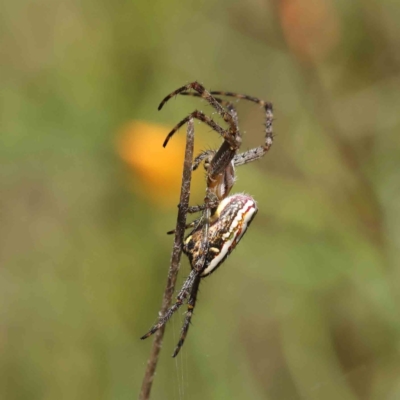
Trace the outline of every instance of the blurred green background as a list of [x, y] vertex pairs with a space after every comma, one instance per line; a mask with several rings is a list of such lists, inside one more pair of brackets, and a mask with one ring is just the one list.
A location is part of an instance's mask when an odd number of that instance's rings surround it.
[[[221, 268], [202, 283], [192, 328], [179, 358], [172, 360], [184, 309], [169, 322], [152, 393], [153, 399], [400, 399], [400, 262], [400, 110], [400, 4], [390, 0], [339, 1], [327, 0], [174, 1], [29, 1], [3, 2], [0, 23], [1, 134], [0, 139], [0, 399], [137, 399], [152, 341], [138, 340], [156, 320], [167, 277], [172, 239], [164, 233], [175, 225], [185, 133], [182, 129], [170, 144], [179, 150], [161, 149], [164, 134], [196, 107], [210, 114], [213, 110], [199, 99], [179, 97], [157, 113], [157, 104], [167, 93], [195, 79], [211, 89], [245, 93], [273, 102], [275, 143], [268, 155], [260, 161], [240, 168], [234, 191], [251, 193], [258, 202], [259, 213], [242, 242]], [[245, 150], [263, 142], [263, 113], [256, 105], [237, 103]], [[218, 146], [220, 138], [196, 121], [197, 149]], [[191, 202], [200, 204], [204, 190], [203, 173], [198, 171]], [[180, 286], [190, 270], [185, 258], [177, 281]]]

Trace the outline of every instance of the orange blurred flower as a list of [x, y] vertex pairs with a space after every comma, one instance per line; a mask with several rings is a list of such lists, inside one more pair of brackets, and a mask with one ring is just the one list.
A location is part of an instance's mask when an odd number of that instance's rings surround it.
[[281, 0], [279, 3], [279, 10], [282, 27], [288, 45], [295, 54], [304, 61], [321, 61], [330, 53], [340, 40], [340, 22], [331, 1], [327, 0]]
[[186, 137], [184, 132], [175, 135], [166, 148], [162, 146], [164, 140], [171, 129], [164, 126], [146, 122], [135, 121], [128, 124], [122, 129], [117, 138], [117, 151], [119, 155], [128, 165], [138, 179], [134, 183], [134, 187], [135, 191], [149, 198], [154, 202], [167, 207], [176, 206], [179, 201]]

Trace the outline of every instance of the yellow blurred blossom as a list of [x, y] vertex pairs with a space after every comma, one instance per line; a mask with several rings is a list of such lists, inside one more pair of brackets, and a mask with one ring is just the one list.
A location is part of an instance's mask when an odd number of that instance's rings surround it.
[[162, 145], [171, 128], [165, 126], [147, 122], [134, 121], [123, 127], [117, 138], [117, 152], [122, 159], [130, 168], [138, 179], [134, 183], [134, 187], [135, 191], [149, 198], [154, 202], [167, 207], [176, 206], [179, 201], [186, 138], [185, 131], [185, 127], [181, 128], [181, 132], [176, 133], [165, 149]]

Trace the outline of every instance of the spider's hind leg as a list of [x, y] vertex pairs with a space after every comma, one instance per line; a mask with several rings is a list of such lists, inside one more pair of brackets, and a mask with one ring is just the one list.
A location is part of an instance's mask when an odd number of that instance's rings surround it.
[[178, 343], [175, 349], [172, 357], [176, 357], [180, 350], [183, 345], [187, 335], [193, 314], [196, 303], [199, 286], [201, 278], [198, 274], [194, 279], [194, 281], [191, 290], [190, 296], [187, 303], [188, 307], [185, 318], [184, 323], [181, 330], [181, 335]]
[[155, 324], [146, 334], [141, 337], [141, 340], [144, 340], [152, 335], [158, 330], [164, 326], [176, 311], [180, 308], [184, 301], [188, 296], [198, 275], [193, 269], [184, 283], [180, 291], [177, 296], [177, 299], [174, 305], [170, 307], [164, 315], [160, 317], [158, 323]]

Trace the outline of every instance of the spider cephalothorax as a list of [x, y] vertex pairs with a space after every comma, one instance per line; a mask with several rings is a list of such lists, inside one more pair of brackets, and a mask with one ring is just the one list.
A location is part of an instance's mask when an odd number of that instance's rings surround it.
[[[176, 95], [191, 95], [205, 99], [216, 111], [229, 126], [225, 129], [201, 111], [195, 111], [178, 123], [168, 135], [164, 142], [164, 148], [172, 136], [179, 128], [193, 119], [198, 119], [208, 125], [221, 136], [224, 140], [218, 150], [208, 150], [201, 153], [193, 160], [192, 168], [194, 172], [203, 161], [206, 171], [206, 192], [203, 205], [190, 207], [185, 212], [190, 213], [201, 212], [201, 216], [184, 227], [193, 229], [185, 239], [182, 251], [188, 256], [192, 269], [177, 296], [176, 302], [142, 338], [144, 339], [150, 336], [164, 325], [183, 303], [187, 299], [188, 308], [178, 344], [175, 349], [173, 356], [177, 355], [186, 337], [196, 301], [200, 280], [209, 275], [219, 267], [240, 241], [257, 212], [256, 204], [253, 198], [247, 195], [239, 194], [228, 196], [235, 182], [235, 167], [260, 159], [270, 148], [273, 142], [272, 125], [273, 118], [272, 111], [272, 104], [250, 96], [218, 91], [208, 91], [199, 83], [193, 82], [178, 89], [166, 96], [159, 106], [159, 111], [167, 101]], [[248, 100], [258, 104], [264, 108], [266, 120], [265, 125], [265, 140], [264, 144], [248, 151], [238, 154], [242, 140], [238, 125], [238, 119], [236, 110], [232, 104], [213, 95], [233, 97]], [[192, 88], [196, 93], [189, 92]]]

